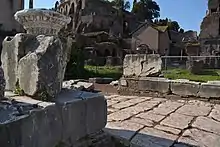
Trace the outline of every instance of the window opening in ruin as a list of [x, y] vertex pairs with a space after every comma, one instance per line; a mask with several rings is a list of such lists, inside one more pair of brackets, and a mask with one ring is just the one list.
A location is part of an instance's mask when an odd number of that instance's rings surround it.
[[217, 12], [217, 8], [215, 9], [211, 9], [211, 13]]

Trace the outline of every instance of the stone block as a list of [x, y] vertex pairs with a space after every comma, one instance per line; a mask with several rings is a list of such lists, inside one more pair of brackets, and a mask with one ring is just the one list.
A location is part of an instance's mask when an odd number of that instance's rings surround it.
[[23, 47], [23, 42], [28, 41], [26, 42], [30, 42], [32, 39], [33, 38], [29, 35], [23, 34], [17, 34], [13, 37], [6, 37], [3, 42], [2, 45], [2, 49], [1, 60], [5, 78], [6, 82], [6, 90], [15, 90], [16, 88], [17, 77], [17, 73], [18, 61], [23, 57], [25, 53], [29, 51], [28, 49], [30, 45], [26, 48], [26, 51]]
[[171, 80], [170, 87], [172, 93], [176, 95], [183, 96], [197, 96], [198, 92], [199, 92], [200, 84], [199, 82], [195, 82], [184, 79], [178, 79], [176, 80]]
[[201, 83], [200, 89], [198, 93], [199, 98], [200, 97], [207, 98], [220, 98], [220, 85], [218, 84], [216, 84], [212, 83], [214, 84], [208, 83]]
[[155, 76], [159, 76], [161, 72], [162, 68], [162, 61], [160, 57], [160, 55], [156, 54], [152, 54], [148, 55], [144, 54], [130, 54], [125, 56], [123, 64], [123, 75], [126, 77], [134, 77], [132, 76], [139, 77]]
[[162, 78], [151, 77], [147, 77], [145, 78], [140, 78], [138, 82], [138, 89], [142, 91], [150, 91], [164, 93], [169, 93], [170, 89], [169, 90], [170, 86], [170, 81], [168, 79]]
[[95, 94], [84, 92], [82, 96], [86, 105], [86, 120], [87, 134], [90, 134], [98, 131], [105, 127], [105, 126], [107, 122], [107, 102], [104, 96], [100, 94]]
[[26, 43], [32, 44], [32, 46], [30, 46], [31, 50], [32, 50], [19, 60], [18, 65], [18, 79], [20, 88], [24, 90], [25, 94], [32, 96], [35, 96], [36, 98], [40, 98], [42, 94], [43, 93], [48, 96], [53, 98], [54, 97], [59, 93], [61, 89], [65, 71], [67, 60], [67, 53], [68, 53], [62, 46], [61, 40], [57, 37], [51, 36], [38, 35], [40, 36], [32, 37], [34, 39], [28, 42], [23, 42], [24, 47], [28, 47]]
[[[107, 105], [104, 96], [97, 94], [78, 91], [70, 90], [63, 90], [57, 98], [55, 103], [47, 102], [40, 102], [36, 104], [41, 107], [37, 109], [30, 110], [30, 112], [16, 117], [10, 121], [1, 122], [0, 133], [1, 138], [0, 139], [1, 146], [14, 147], [22, 146], [23, 147], [53, 147], [57, 145], [60, 141], [67, 143], [67, 141], [76, 142], [90, 134], [98, 132], [102, 130], [106, 124], [107, 120]], [[23, 105], [29, 103], [30, 99], [26, 99], [26, 103], [24, 98], [22, 101]], [[15, 99], [16, 102], [16, 96]]]

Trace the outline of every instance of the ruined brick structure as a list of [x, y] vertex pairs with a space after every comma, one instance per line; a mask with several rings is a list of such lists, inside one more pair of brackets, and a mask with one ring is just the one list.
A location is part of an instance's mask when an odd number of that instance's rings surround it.
[[208, 10], [206, 15], [204, 18], [202, 24], [201, 22], [201, 27], [200, 38], [201, 46], [202, 52], [201, 50], [201, 55], [220, 55], [220, 0], [209, 0], [208, 3]]

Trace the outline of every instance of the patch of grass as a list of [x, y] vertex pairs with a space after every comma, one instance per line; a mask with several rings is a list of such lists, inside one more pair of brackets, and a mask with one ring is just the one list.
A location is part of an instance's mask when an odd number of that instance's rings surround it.
[[119, 79], [122, 75], [122, 71], [120, 67], [116, 66], [85, 66], [86, 77], [88, 78], [89, 77], [104, 77], [102, 78], [106, 77], [115, 79]]
[[213, 70], [209, 69], [211, 70], [206, 69], [208, 70], [203, 70], [200, 74], [196, 75], [189, 72], [188, 70], [184, 69], [179, 69], [175, 68], [177, 69], [169, 69], [165, 71], [164, 70], [164, 74], [165, 78], [174, 79], [187, 79], [192, 81], [203, 82], [218, 80], [220, 80], [220, 70]]

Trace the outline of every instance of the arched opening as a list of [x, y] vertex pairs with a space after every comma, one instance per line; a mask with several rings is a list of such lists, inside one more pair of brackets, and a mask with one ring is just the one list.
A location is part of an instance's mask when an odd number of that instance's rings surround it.
[[79, 0], [78, 5], [79, 3], [79, 9], [82, 9], [82, 0]]
[[109, 50], [107, 48], [104, 52], [104, 57], [106, 57], [111, 56], [111, 54]]
[[73, 15], [75, 11], [75, 6], [74, 1], [71, 5], [69, 13], [69, 15]]
[[116, 57], [117, 56], [117, 52], [115, 48], [113, 48], [112, 53], [112, 57]]

